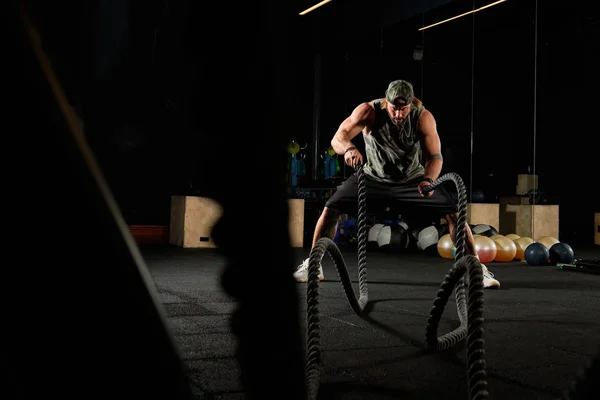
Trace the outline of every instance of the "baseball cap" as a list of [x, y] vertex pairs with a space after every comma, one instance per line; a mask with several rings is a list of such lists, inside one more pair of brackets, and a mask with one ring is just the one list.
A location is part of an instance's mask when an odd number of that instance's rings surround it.
[[405, 104], [411, 104], [414, 98], [414, 94], [413, 87], [411, 83], [404, 80], [395, 80], [389, 84], [385, 94], [387, 101], [397, 105], [403, 103], [397, 103], [398, 100], [400, 100]]

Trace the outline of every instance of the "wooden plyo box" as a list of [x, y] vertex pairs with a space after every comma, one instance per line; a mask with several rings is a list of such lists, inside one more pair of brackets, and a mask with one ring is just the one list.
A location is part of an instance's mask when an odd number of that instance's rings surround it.
[[546, 236], [550, 236], [559, 239], [559, 205], [520, 205], [502, 204], [500, 210], [500, 233], [505, 235], [513, 233], [523, 237], [528, 237], [536, 240], [541, 237]]
[[[211, 234], [213, 228], [223, 213], [222, 207], [214, 199], [196, 196], [172, 196], [169, 232], [169, 243], [183, 248], [213, 248], [217, 247], [212, 238]], [[289, 199], [289, 223], [290, 239], [292, 247], [303, 247], [304, 237], [304, 199]]]
[[468, 203], [467, 206], [467, 223], [472, 225], [483, 224], [489, 225], [498, 230], [499, 228], [499, 213], [500, 208], [499, 204], [475, 203]]
[[291, 246], [295, 248], [302, 248], [304, 243], [304, 230], [305, 208], [305, 199], [288, 199], [289, 216], [288, 227], [289, 225], [290, 240]]
[[595, 213], [595, 226], [594, 224], [595, 230], [595, 238], [594, 242], [596, 245], [600, 245], [600, 213]]
[[528, 195], [530, 191], [537, 191], [538, 185], [538, 175], [522, 174], [518, 174], [518, 180], [516, 188], [516, 195]]
[[530, 200], [529, 196], [504, 196], [499, 199], [500, 204], [505, 204], [522, 205], [526, 205], [530, 204]]
[[169, 237], [169, 243], [180, 247], [189, 248], [215, 248], [216, 246], [211, 236], [212, 229], [221, 216], [223, 211], [219, 203], [212, 199], [203, 197], [193, 196], [171, 196], [171, 207]]

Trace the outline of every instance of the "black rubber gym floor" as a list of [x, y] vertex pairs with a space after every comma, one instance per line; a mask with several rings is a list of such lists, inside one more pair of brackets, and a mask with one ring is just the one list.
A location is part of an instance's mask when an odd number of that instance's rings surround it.
[[[323, 352], [320, 399], [467, 399], [465, 342], [444, 353], [423, 352], [425, 325], [437, 291], [453, 261], [425, 254], [387, 254], [372, 252], [367, 254], [369, 295], [373, 308], [369, 315], [373, 322], [359, 318], [351, 310], [334, 267], [327, 255], [324, 260], [325, 281], [320, 285], [321, 345]], [[555, 399], [561, 397], [578, 373], [600, 349], [600, 275], [561, 271], [556, 266], [535, 267], [517, 262], [487, 264], [501, 283], [501, 289], [485, 291], [485, 341], [488, 389], [492, 399]], [[236, 340], [229, 330], [228, 319], [236, 304], [220, 287], [219, 280], [225, 261], [213, 250], [164, 247], [143, 247], [142, 251], [160, 294], [181, 355], [198, 398], [244, 399], [234, 353]], [[440, 324], [439, 333], [443, 334], [459, 325], [453, 294]], [[357, 269], [356, 248], [342, 249], [357, 293]], [[600, 248], [596, 246], [586, 249], [575, 249], [577, 258], [600, 258]], [[296, 284], [302, 307], [301, 317], [304, 330], [306, 284]], [[308, 256], [308, 250], [296, 250], [297, 263]], [[259, 268], [255, 255], [249, 255], [248, 268]]]

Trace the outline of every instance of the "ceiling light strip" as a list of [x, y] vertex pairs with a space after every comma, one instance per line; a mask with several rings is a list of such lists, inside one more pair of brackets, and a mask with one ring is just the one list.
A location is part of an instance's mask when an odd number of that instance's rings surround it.
[[417, 29], [420, 31], [439, 25], [459, 18], [485, 9], [504, 2], [507, 0], [499, 0], [495, 2], [470, 11], [464, 13], [450, 18], [430, 25]]
[[332, 1], [333, 0], [324, 0], [319, 3], [299, 13], [299, 15], [303, 15], [307, 14], [312, 11]]

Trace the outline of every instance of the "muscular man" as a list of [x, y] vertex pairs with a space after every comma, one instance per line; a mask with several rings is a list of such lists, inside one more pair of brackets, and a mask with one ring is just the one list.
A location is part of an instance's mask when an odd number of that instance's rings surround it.
[[[367, 197], [367, 207], [371, 210], [392, 204], [402, 211], [403, 216], [440, 216], [447, 220], [451, 236], [455, 238], [458, 210], [448, 192], [442, 187], [424, 194], [422, 190], [440, 176], [442, 168], [441, 142], [438, 134], [434, 117], [414, 95], [412, 84], [403, 80], [397, 80], [390, 83], [383, 98], [360, 104], [340, 125], [331, 142], [336, 153], [344, 156], [345, 163], [354, 168], [363, 164], [363, 156], [353, 144], [352, 139], [362, 132], [365, 144], [366, 160], [363, 167], [366, 179]], [[343, 213], [355, 215], [357, 211], [358, 187], [357, 175], [353, 173], [337, 190], [327, 202], [315, 228], [312, 246], [322, 237], [334, 238], [339, 216]], [[297, 282], [307, 282], [308, 276], [308, 257], [293, 274]], [[484, 265], [484, 287], [499, 287], [500, 283]], [[468, 224], [466, 224], [466, 253], [475, 255], [474, 239]], [[321, 265], [319, 277], [323, 281], [324, 275]], [[421, 162], [421, 153], [425, 159], [425, 166]]]

